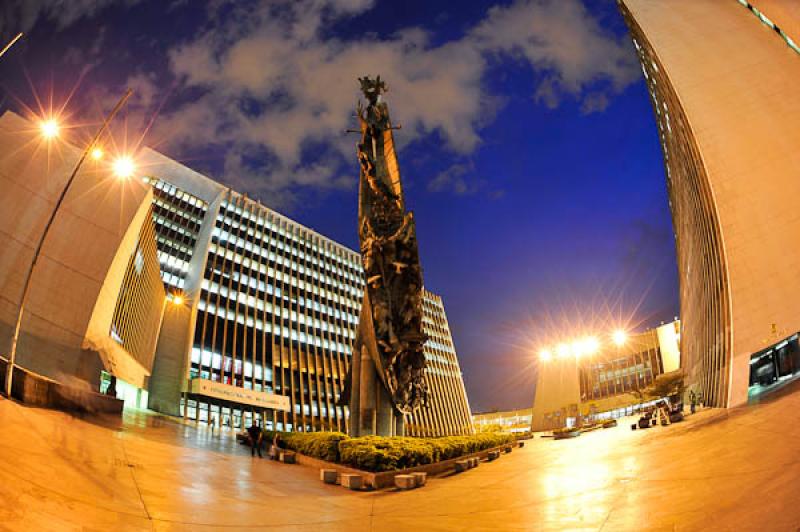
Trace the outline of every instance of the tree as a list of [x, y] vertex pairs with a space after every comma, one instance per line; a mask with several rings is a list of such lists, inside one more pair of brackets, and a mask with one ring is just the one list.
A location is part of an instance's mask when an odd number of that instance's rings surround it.
[[643, 391], [646, 395], [653, 399], [673, 396], [676, 395], [681, 399], [685, 388], [685, 376], [682, 370], [677, 370], [672, 372], [663, 374], [657, 376], [653, 383]]

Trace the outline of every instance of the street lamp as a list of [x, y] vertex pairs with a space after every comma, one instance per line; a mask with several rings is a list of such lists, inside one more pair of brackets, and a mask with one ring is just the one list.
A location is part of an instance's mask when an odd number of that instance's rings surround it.
[[103, 151], [100, 147], [96, 147], [92, 149], [91, 156], [93, 160], [98, 161], [105, 155]]
[[114, 175], [120, 179], [128, 179], [135, 173], [135, 165], [130, 156], [121, 156], [113, 162], [112, 168]]
[[49, 141], [59, 136], [60, 130], [60, 126], [58, 122], [53, 118], [49, 118], [40, 122], [40, 132], [43, 138]]
[[543, 349], [539, 354], [540, 360], [543, 362], [547, 362], [551, 360], [552, 360], [553, 356], [552, 352], [548, 349]]
[[[7, 398], [11, 397], [13, 375], [17, 348], [25, 307], [29, 294], [32, 275], [38, 261], [43, 244], [62, 203], [84, 161], [96, 146], [99, 139], [106, 130], [110, 122], [132, 94], [132, 90], [128, 89], [105, 119], [102, 125], [91, 141], [86, 147], [65, 184], [56, 202], [34, 251], [33, 257], [25, 278], [22, 294], [17, 313], [16, 322], [6, 369], [5, 391]], [[41, 130], [43, 135], [47, 138], [54, 138], [58, 133], [58, 123], [50, 119], [43, 122]]]
[[23, 36], [23, 32], [19, 32], [1, 51], [0, 49], [0, 57], [1, 57]]

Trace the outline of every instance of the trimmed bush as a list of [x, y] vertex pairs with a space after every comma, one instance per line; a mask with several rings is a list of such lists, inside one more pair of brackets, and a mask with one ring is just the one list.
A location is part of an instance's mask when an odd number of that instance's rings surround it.
[[[346, 434], [335, 432], [279, 432], [283, 447], [311, 457], [331, 462], [339, 463], [363, 470], [373, 472], [389, 471], [414, 467], [454, 458], [491, 448], [513, 443], [515, 439], [513, 435], [508, 433], [483, 433], [467, 436], [456, 436], [437, 438], [391, 437], [371, 436], [349, 438]], [[264, 431], [267, 442], [271, 444], [275, 431]]]
[[[288, 449], [293, 450], [307, 456], [331, 462], [339, 462], [339, 443], [344, 440], [348, 439], [348, 435], [338, 432], [310, 432], [306, 433], [296, 432], [280, 432], [279, 435], [282, 442], [282, 446]], [[270, 445], [275, 435], [275, 431], [264, 431]]]
[[384, 437], [372, 436], [342, 440], [339, 445], [339, 452], [342, 463], [358, 469], [374, 472], [388, 471], [413, 467], [459, 457], [468, 454], [514, 442], [514, 435], [499, 433], [482, 433], [470, 436], [457, 436], [437, 438]]

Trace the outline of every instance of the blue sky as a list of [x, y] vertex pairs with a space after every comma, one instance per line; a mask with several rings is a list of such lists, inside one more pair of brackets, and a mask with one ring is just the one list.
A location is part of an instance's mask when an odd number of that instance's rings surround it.
[[94, 121], [130, 85], [136, 92], [122, 121], [129, 135], [229, 185], [357, 250], [355, 138], [342, 132], [353, 123], [352, 113], [358, 94], [356, 76], [381, 74], [389, 84], [388, 102], [394, 121], [404, 126], [396, 135], [408, 206], [415, 211], [426, 285], [443, 296], [473, 410], [530, 406], [533, 399], [536, 355], [541, 346], [579, 334], [604, 334], [617, 325], [640, 329], [672, 318], [678, 311], [675, 253], [661, 157], [651, 108], [625, 28], [613, 2], [568, 0], [448, 2], [345, 0], [167, 2], [152, 0], [75, 0], [66, 4], [50, 0], [10, 1], [0, 6], [0, 35], [5, 41], [19, 30], [28, 35], [0, 63], [0, 109], [38, 109], [35, 96], [61, 104], [82, 121]]

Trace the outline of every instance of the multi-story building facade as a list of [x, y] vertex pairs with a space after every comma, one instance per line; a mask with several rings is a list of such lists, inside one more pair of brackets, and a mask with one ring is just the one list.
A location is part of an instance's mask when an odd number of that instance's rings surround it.
[[472, 414], [472, 420], [476, 431], [499, 431], [515, 433], [523, 433], [531, 430], [532, 408], [520, 409], [504, 411], [494, 411]]
[[[800, 138], [800, 101], [792, 96], [800, 78], [800, 13], [795, 2], [787, 0], [695, 0], [678, 5], [667, 0], [620, 0], [619, 5], [630, 31], [652, 102], [663, 153], [677, 249], [681, 308], [682, 363], [691, 386], [712, 406], [735, 406], [747, 402], [753, 369], [764, 364], [751, 362], [764, 356], [796, 358], [775, 346], [787, 343], [800, 331], [800, 280], [796, 273], [800, 260], [796, 244], [800, 231], [800, 219], [786, 200], [800, 196], [800, 180], [796, 178], [797, 142]], [[797, 363], [773, 363], [780, 378], [797, 373]]]
[[[152, 150], [144, 148], [136, 159], [142, 176], [125, 180], [111, 179], [108, 164], [94, 163], [79, 175], [43, 251], [43, 263], [35, 272], [28, 318], [23, 327], [18, 360], [21, 366], [54, 379], [87, 381], [94, 390], [105, 391], [116, 376], [117, 393], [129, 406], [150, 408], [189, 419], [243, 427], [259, 417], [269, 429], [310, 431], [329, 430], [347, 431], [349, 412], [338, 403], [351, 358], [351, 349], [359, 319], [364, 283], [360, 254]], [[24, 184], [64, 181], [80, 152], [61, 139], [58, 165], [29, 138], [36, 135], [35, 125], [9, 112], [0, 119], [0, 135], [12, 156], [2, 158], [0, 169], [6, 207], [2, 212], [9, 243], [0, 258], [0, 332], [9, 343], [18, 304], [21, 277], [49, 211], [48, 198]], [[447, 435], [471, 432], [470, 414], [456, 353], [440, 296], [424, 291], [424, 328], [430, 339], [425, 349], [431, 405], [408, 419], [410, 435]], [[59, 305], [48, 305], [51, 296], [59, 297]], [[32, 205], [20, 216], [19, 205]], [[101, 198], [122, 198], [105, 204]]]
[[680, 322], [676, 321], [628, 337], [619, 344], [612, 342], [598, 343], [590, 350], [581, 350], [581, 344], [564, 344], [548, 352], [548, 356], [541, 359], [538, 368], [535, 395], [530, 426], [535, 431], [548, 430], [574, 424], [579, 416], [590, 416], [595, 418], [616, 417], [629, 414], [643, 403], [643, 398], [637, 392], [645, 389], [660, 375], [678, 370], [680, 363]]
[[460, 367], [446, 315], [443, 302], [441, 297], [427, 290], [423, 290], [423, 330], [429, 338], [424, 347], [427, 364], [425, 375], [431, 393], [429, 407], [421, 409], [405, 419], [405, 430], [407, 435], [416, 436], [438, 436], [471, 434], [473, 430], [470, 409]]

